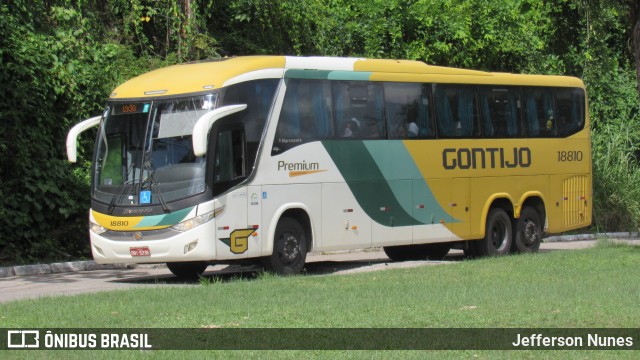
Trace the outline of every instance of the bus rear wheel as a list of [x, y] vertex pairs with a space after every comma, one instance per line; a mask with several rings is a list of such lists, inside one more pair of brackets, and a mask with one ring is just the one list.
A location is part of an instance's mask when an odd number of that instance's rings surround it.
[[492, 208], [487, 217], [485, 232], [485, 237], [481, 240], [475, 242], [475, 254], [478, 256], [497, 256], [509, 254], [512, 242], [512, 223], [511, 219], [505, 210], [501, 208]]
[[307, 235], [302, 225], [296, 220], [292, 218], [286, 217], [280, 220], [276, 228], [272, 255], [265, 259], [265, 264], [268, 269], [278, 274], [292, 274], [299, 273], [303, 268], [305, 264], [307, 252]]
[[166, 263], [168, 268], [175, 276], [183, 278], [193, 279], [197, 278], [202, 275], [208, 266], [208, 262], [193, 261], [195, 262], [174, 262]]
[[542, 235], [542, 223], [538, 213], [533, 207], [525, 207], [522, 211], [520, 216], [515, 225], [515, 234], [513, 244], [513, 249], [518, 252], [523, 253], [530, 253], [537, 252], [540, 246]]

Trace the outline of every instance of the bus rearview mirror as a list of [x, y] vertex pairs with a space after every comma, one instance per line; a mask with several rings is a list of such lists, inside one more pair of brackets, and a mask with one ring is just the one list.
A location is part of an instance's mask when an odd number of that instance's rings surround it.
[[74, 163], [77, 161], [77, 138], [79, 134], [99, 124], [103, 116], [97, 116], [92, 118], [85, 120], [75, 125], [69, 132], [67, 136], [66, 145], [68, 161]]
[[207, 153], [207, 143], [208, 133], [215, 121], [232, 114], [246, 109], [247, 105], [245, 104], [240, 104], [236, 105], [230, 105], [218, 108], [203, 115], [198, 119], [193, 129], [192, 136], [193, 148], [195, 156], [201, 156]]

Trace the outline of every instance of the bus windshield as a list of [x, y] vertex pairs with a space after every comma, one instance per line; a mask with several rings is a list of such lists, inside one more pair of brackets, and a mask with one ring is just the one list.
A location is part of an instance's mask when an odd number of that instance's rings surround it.
[[108, 204], [111, 212], [114, 206], [162, 204], [163, 208], [167, 203], [205, 192], [205, 156], [194, 156], [192, 144], [192, 132], [195, 124], [200, 117], [215, 107], [218, 96], [214, 93], [206, 95], [177, 99], [131, 103], [115, 102], [109, 105], [98, 136], [94, 177], [93, 196], [95, 200]]

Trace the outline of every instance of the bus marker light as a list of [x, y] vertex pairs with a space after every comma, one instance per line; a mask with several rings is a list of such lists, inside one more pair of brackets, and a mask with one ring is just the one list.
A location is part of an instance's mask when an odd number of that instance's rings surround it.
[[103, 250], [99, 247], [94, 245], [94, 248], [97, 253], [103, 256], [105, 256]]
[[151, 91], [147, 91], [143, 93], [146, 95], [158, 95], [163, 94], [167, 92], [167, 90], [155, 90]]
[[445, 224], [445, 220], [440, 220], [440, 222], [439, 220], [440, 224]]
[[359, 227], [355, 225], [350, 228], [353, 230], [357, 230], [358, 228]]
[[184, 254], [186, 254], [191, 251], [197, 246], [198, 242], [198, 240], [196, 240], [186, 245], [185, 244], [184, 250]]
[[256, 230], [259, 228], [259, 225], [252, 225], [252, 228]]
[[257, 232], [253, 232], [252, 235], [253, 237], [257, 237], [258, 235], [258, 233]]

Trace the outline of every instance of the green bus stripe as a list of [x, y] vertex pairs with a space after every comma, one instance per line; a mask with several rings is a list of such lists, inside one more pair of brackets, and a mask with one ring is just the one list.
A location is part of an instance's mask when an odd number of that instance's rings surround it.
[[[391, 189], [394, 193], [397, 199], [406, 199], [405, 190], [404, 186], [409, 186], [411, 193], [408, 201], [401, 201], [400, 203], [404, 210], [412, 215], [418, 223], [427, 224], [433, 223], [433, 219], [447, 219], [447, 222], [458, 222], [458, 220], [452, 218], [440, 205], [423, 177], [414, 160], [404, 144], [401, 140], [376, 140], [363, 142], [385, 179], [392, 184]], [[414, 210], [416, 204], [423, 204], [425, 209]], [[393, 186], [393, 184], [403, 184], [400, 186]], [[408, 182], [397, 180], [411, 180]]]
[[314, 70], [294, 69], [290, 69], [285, 72], [284, 78], [299, 79], [327, 80], [337, 80], [366, 81], [370, 80], [372, 72], [359, 72], [339, 70], [330, 71], [326, 70]]
[[180, 210], [168, 214], [160, 215], [146, 216], [135, 226], [138, 228], [144, 227], [161, 226], [172, 226], [177, 224], [184, 220], [187, 215], [193, 210], [193, 207]]
[[406, 226], [419, 224], [405, 209], [396, 197], [393, 190], [362, 141], [322, 141], [323, 145], [340, 171], [359, 204], [372, 220], [384, 226]]

